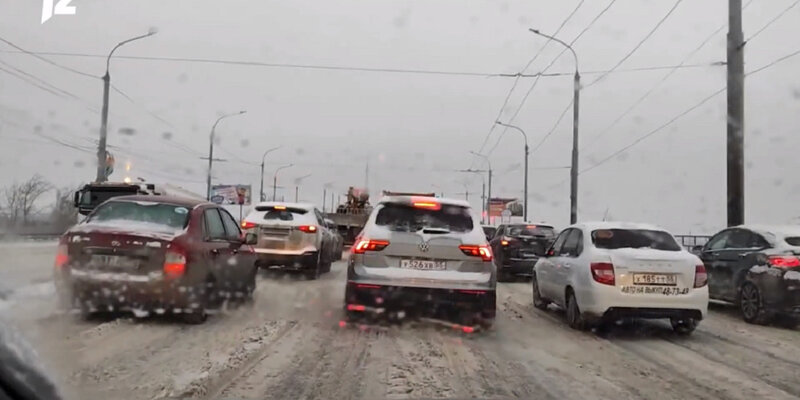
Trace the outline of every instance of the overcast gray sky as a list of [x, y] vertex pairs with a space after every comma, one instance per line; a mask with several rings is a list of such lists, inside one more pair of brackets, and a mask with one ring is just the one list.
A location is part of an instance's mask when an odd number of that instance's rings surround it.
[[[124, 164], [131, 162], [130, 176], [173, 182], [203, 194], [209, 129], [219, 114], [245, 109], [248, 113], [219, 124], [217, 155], [230, 161], [214, 165], [215, 183], [252, 183], [257, 193], [261, 152], [273, 146], [284, 146], [267, 158], [267, 186], [277, 165], [294, 162], [295, 167], [281, 171], [278, 185], [293, 186], [283, 193], [293, 199], [294, 177], [312, 174], [301, 186], [301, 198], [320, 203], [326, 182], [339, 194], [350, 185], [363, 185], [366, 161], [370, 163], [370, 190], [432, 190], [463, 198], [463, 180], [469, 179], [470, 200], [477, 209], [481, 178], [452, 171], [483, 165], [467, 152], [480, 149], [515, 78], [323, 70], [117, 58], [111, 61], [112, 83], [135, 102], [112, 91], [109, 138], [118, 166], [112, 180], [125, 178]], [[77, 16], [57, 16], [41, 25], [41, 0], [0, 0], [0, 36], [29, 51], [106, 54], [116, 43], [157, 27], [158, 35], [122, 47], [116, 55], [214, 59], [293, 64], [492, 73], [518, 73], [537, 52], [542, 52], [526, 72], [541, 72], [563, 49], [527, 31], [530, 26], [553, 34], [579, 3], [583, 3], [557, 36], [571, 42], [612, 0], [486, 1], [459, 0], [413, 1], [73, 0]], [[725, 222], [725, 97], [723, 93], [619, 156], [580, 176], [580, 219], [601, 219], [606, 212], [613, 219], [655, 222], [678, 232], [712, 232]], [[610, 130], [605, 129], [670, 71], [626, 71], [637, 68], [677, 65], [727, 21], [727, 0], [683, 0], [658, 30], [614, 73], [583, 91], [581, 106], [582, 168], [588, 167], [663, 124], [725, 85], [725, 67], [709, 65], [725, 59], [725, 29], [717, 34], [685, 63], [707, 65], [678, 70]], [[61, 186], [76, 186], [94, 178], [93, 148], [100, 121], [102, 81], [65, 71], [26, 54], [1, 52], [0, 73], [0, 186], [38, 173]], [[788, 222], [800, 216], [800, 182], [792, 177], [799, 168], [800, 55], [746, 79], [747, 220], [751, 222]], [[676, 3], [672, 0], [617, 0], [575, 44], [586, 84], [619, 62]], [[563, 225], [568, 222], [568, 168], [570, 152], [570, 114], [531, 157], [531, 219]], [[514, 122], [527, 132], [532, 148], [547, 134], [571, 99], [571, 75], [541, 78]], [[792, 9], [747, 44], [746, 70], [752, 70], [800, 49], [800, 9]], [[490, 155], [495, 174], [493, 195], [522, 197], [522, 138], [509, 130]], [[745, 37], [752, 35], [795, 0], [754, 0], [744, 13]], [[46, 56], [60, 64], [98, 76], [104, 73], [104, 60], [91, 57]], [[514, 115], [534, 78], [521, 78], [500, 118], [507, 121]], [[58, 88], [58, 96], [8, 74], [16, 68]], [[548, 71], [570, 73], [574, 66], [567, 52]], [[495, 148], [501, 129], [491, 135], [484, 150]], [[120, 128], [134, 128], [134, 135], [121, 134]], [[86, 151], [54, 143], [53, 138]], [[0, 41], [0, 51], [15, 50]]]

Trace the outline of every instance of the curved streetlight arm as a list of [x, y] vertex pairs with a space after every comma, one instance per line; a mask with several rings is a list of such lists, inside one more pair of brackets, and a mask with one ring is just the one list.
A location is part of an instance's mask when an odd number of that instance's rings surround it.
[[496, 121], [496, 124], [500, 125], [505, 127], [514, 129], [520, 132], [523, 136], [526, 148], [528, 146], [528, 142], [526, 133], [520, 128], [516, 126], [508, 124], [503, 123], [499, 121]]
[[548, 35], [543, 33], [536, 29], [530, 28], [529, 31], [535, 34], [549, 39], [557, 42], [561, 44], [567, 48], [572, 54], [574, 59], [576, 74], [579, 70], [579, 66], [577, 54], [571, 46], [565, 42], [553, 36]]
[[489, 170], [492, 170], [491, 163], [488, 157], [482, 154], [478, 153], [474, 151], [470, 151], [470, 153], [479, 157], [480, 157], [485, 160], [489, 168]]
[[284, 165], [276, 169], [274, 176], [277, 177], [278, 172], [283, 169], [288, 168], [293, 166], [293, 164], [287, 164], [289, 165]]
[[262, 156], [262, 165], [264, 164], [266, 156], [271, 152], [277, 150], [283, 146], [278, 146], [273, 148], [272, 148], [265, 151]]
[[110, 59], [116, 50], [123, 45], [124, 45], [133, 41], [149, 37], [154, 35], [158, 32], [154, 31], [151, 31], [144, 35], [139, 36], [123, 41], [119, 43], [112, 49], [107, 58], [107, 64], [106, 73], [107, 75], [110, 67]]
[[217, 119], [212, 127], [212, 135], [215, 130], [216, 126], [218, 125], [220, 121], [226, 118], [238, 115], [244, 114], [248, 111], [243, 110], [236, 113], [227, 114], [222, 116]]

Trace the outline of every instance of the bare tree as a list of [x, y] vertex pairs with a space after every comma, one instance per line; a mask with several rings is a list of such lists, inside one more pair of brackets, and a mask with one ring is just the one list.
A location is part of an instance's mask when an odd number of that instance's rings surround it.
[[20, 201], [19, 190], [19, 185], [15, 183], [9, 187], [3, 190], [3, 196], [5, 201], [3, 206], [6, 219], [9, 225], [14, 226], [18, 223], [19, 215], [19, 205]]
[[65, 229], [76, 223], [78, 216], [78, 212], [73, 203], [73, 197], [74, 189], [67, 187], [58, 189], [56, 198], [57, 200], [51, 216], [51, 222], [56, 225], [60, 229]]
[[34, 213], [36, 201], [45, 193], [51, 189], [51, 185], [38, 174], [32, 177], [28, 180], [22, 183], [16, 183], [5, 189], [3, 193], [5, 200], [5, 207], [9, 220], [12, 225], [17, 225], [21, 216], [23, 225], [27, 223], [29, 218]]

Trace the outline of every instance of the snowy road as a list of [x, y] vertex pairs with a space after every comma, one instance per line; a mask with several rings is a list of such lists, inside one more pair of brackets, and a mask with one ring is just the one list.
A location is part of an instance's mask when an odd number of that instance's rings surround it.
[[79, 399], [222, 398], [326, 399], [429, 398], [530, 398], [555, 399], [581, 398], [636, 399], [794, 399], [800, 397], [800, 331], [771, 326], [746, 325], [729, 306], [712, 305], [710, 315], [690, 338], [676, 337], [666, 323], [648, 322], [614, 328], [604, 337], [568, 329], [559, 310], [543, 312], [532, 308], [529, 283], [500, 284], [498, 291], [498, 319], [492, 331], [469, 335], [427, 324], [408, 324], [397, 328], [339, 328], [345, 275], [342, 261], [318, 281], [304, 281], [289, 277], [260, 277], [254, 306], [227, 311], [198, 326], [184, 325], [168, 319], [119, 319], [82, 321], [74, 316], [57, 314], [48, 280], [55, 245], [44, 245], [0, 248], [0, 280], [5, 288], [0, 301], [0, 315], [14, 323], [36, 347], [68, 397]]

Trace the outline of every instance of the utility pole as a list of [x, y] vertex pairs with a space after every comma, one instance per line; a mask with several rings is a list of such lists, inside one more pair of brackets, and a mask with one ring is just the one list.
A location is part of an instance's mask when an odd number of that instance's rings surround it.
[[577, 56], [576, 58], [576, 70], [574, 76], [574, 88], [573, 111], [573, 132], [572, 155], [570, 175], [570, 223], [574, 225], [577, 221], [578, 200], [579, 148], [579, 109], [580, 87], [580, 75], [577, 68]]
[[729, 0], [729, 31], [727, 37], [727, 223], [729, 227], [744, 224], [744, 207], [745, 203], [744, 180], [744, 44], [742, 25], [742, 0]]
[[299, 186], [296, 186], [295, 195], [295, 202], [297, 203], [299, 199]]
[[98, 142], [97, 159], [98, 164], [97, 169], [96, 182], [107, 182], [106, 170], [107, 154], [107, 130], [109, 106], [110, 76], [110, 60], [115, 51], [122, 46], [133, 41], [149, 37], [157, 33], [154, 29], [147, 33], [147, 34], [135, 37], [118, 43], [110, 52], [107, 58], [106, 72], [102, 79], [104, 87], [103, 98], [103, 104], [101, 114], [101, 118], [100, 137]]
[[326, 212], [326, 206], [327, 194], [327, 190], [325, 187], [323, 190], [323, 201], [322, 205], [323, 209], [323, 212]]
[[485, 222], [484, 215], [485, 213], [486, 215], [486, 203], [487, 205], [486, 196], [486, 186], [485, 182], [482, 183], [481, 206], [481, 222], [483, 223]]

